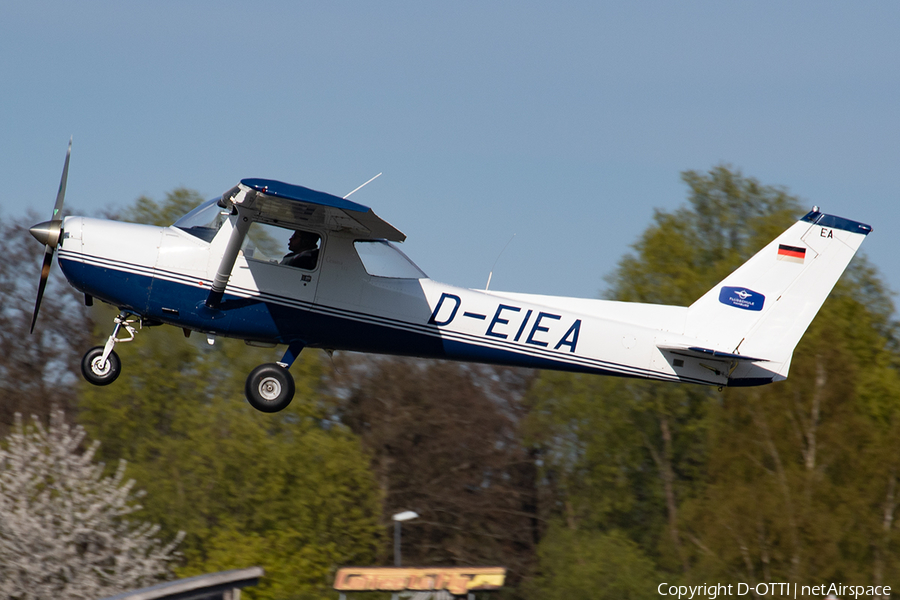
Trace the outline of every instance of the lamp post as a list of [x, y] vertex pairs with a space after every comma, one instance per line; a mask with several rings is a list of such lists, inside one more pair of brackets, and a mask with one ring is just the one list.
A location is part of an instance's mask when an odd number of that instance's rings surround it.
[[[404, 511], [404, 512], [393, 514], [392, 519], [394, 522], [394, 557], [395, 567], [401, 567], [401, 522], [417, 518], [419, 515], [413, 511]], [[399, 594], [393, 592], [392, 596], [392, 600], [399, 600]]]
[[404, 511], [404, 512], [393, 514], [392, 519], [394, 522], [394, 560], [396, 568], [401, 566], [401, 522], [410, 520], [420, 517], [415, 511]]

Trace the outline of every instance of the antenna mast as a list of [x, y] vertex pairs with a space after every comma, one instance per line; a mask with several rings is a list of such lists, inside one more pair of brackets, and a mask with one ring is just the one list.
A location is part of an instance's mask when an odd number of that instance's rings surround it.
[[382, 175], [382, 173], [378, 174], [367, 181], [353, 190], [343, 197], [343, 199], [345, 199], [374, 180], [375, 179]]
[[511, 237], [498, 255], [498, 256], [491, 268], [488, 279], [486, 284], [485, 291], [488, 291], [492, 276], [494, 268], [499, 260], [503, 253], [516, 235], [515, 232]]

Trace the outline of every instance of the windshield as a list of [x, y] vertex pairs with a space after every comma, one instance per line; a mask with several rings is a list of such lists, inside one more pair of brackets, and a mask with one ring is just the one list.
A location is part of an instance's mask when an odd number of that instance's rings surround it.
[[231, 213], [217, 205], [220, 198], [214, 198], [200, 205], [176, 221], [173, 226], [178, 228], [207, 242], [211, 242], [222, 225]]
[[428, 277], [405, 254], [388, 241], [384, 240], [375, 240], [373, 241], [356, 241], [354, 245], [367, 273], [373, 276], [392, 278], [418, 279]]

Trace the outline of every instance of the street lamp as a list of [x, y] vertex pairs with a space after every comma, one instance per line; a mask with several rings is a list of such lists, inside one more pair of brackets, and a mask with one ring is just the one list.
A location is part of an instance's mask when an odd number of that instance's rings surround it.
[[404, 512], [393, 514], [392, 519], [394, 522], [394, 551], [395, 567], [401, 567], [401, 522], [410, 520], [420, 517], [415, 511], [404, 511]]

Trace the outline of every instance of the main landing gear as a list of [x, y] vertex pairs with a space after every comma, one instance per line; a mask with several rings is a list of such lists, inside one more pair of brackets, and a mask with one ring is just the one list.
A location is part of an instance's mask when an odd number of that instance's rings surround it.
[[[281, 411], [289, 405], [295, 393], [295, 386], [293, 378], [288, 370], [305, 345], [298, 341], [290, 344], [281, 361], [261, 365], [252, 370], [246, 381], [245, 394], [248, 402], [259, 411], [270, 413]], [[91, 348], [84, 356], [81, 364], [82, 374], [89, 383], [99, 386], [108, 385], [115, 381], [121, 371], [121, 362], [114, 349], [116, 344], [134, 340], [137, 331], [143, 324], [141, 317], [123, 310], [114, 320], [115, 326], [105, 345]], [[119, 337], [124, 328], [124, 335]]]
[[281, 362], [264, 364], [257, 367], [249, 374], [245, 386], [245, 394], [249, 403], [255, 408], [263, 412], [272, 413], [282, 410], [288, 406], [292, 400], [295, 392], [295, 386], [293, 378], [288, 370], [305, 345], [299, 342], [293, 342], [289, 346]]
[[249, 403], [259, 411], [270, 413], [278, 412], [288, 406], [292, 400], [295, 390], [293, 378], [287, 369], [276, 363], [271, 363], [258, 366], [248, 376], [245, 387], [245, 394]]

